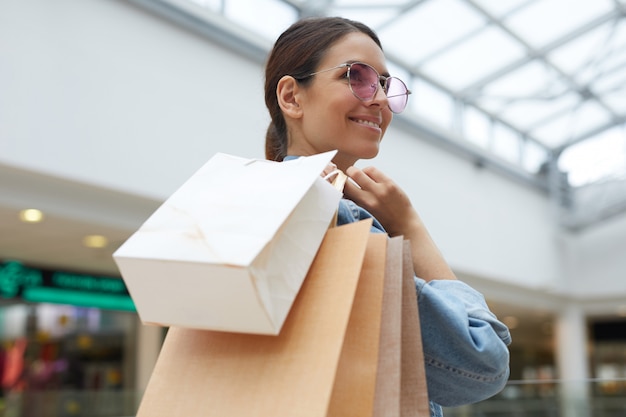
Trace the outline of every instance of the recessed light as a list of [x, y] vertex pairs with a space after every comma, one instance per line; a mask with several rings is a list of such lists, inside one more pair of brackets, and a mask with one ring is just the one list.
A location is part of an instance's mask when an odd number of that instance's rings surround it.
[[90, 248], [103, 248], [107, 246], [108, 244], [108, 240], [105, 236], [101, 235], [88, 235], [83, 238], [83, 245]]
[[44, 216], [43, 215], [43, 214], [40, 210], [36, 209], [24, 209], [19, 212], [19, 217], [21, 221], [28, 223], [37, 223], [42, 221]]

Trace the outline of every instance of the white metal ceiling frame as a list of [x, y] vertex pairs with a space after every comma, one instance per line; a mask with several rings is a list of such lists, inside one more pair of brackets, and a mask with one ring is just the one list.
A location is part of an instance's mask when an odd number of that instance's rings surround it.
[[[613, 19], [622, 19], [626, 14], [626, 5], [614, 0], [615, 8], [610, 12], [582, 26], [539, 50], [533, 48], [517, 36], [499, 19], [491, 15], [473, 0], [463, 0], [484, 16], [489, 22], [502, 28], [524, 45], [527, 51], [527, 56], [459, 91], [455, 91], [431, 78], [397, 56], [388, 56], [391, 61], [408, 71], [412, 76], [420, 78], [445, 92], [457, 103], [457, 107], [473, 106], [486, 114], [492, 121], [496, 121], [518, 133], [522, 141], [531, 141], [546, 150], [553, 175], [537, 176], [463, 140], [455, 132], [438, 129], [413, 114], [396, 116], [400, 126], [409, 129], [434, 143], [473, 161], [476, 165], [488, 167], [532, 187], [549, 192], [560, 208], [568, 208], [560, 203], [569, 199], [563, 194], [572, 191], [562, 180], [556, 169], [559, 155], [571, 145], [589, 139], [607, 129], [626, 123], [626, 115], [613, 114], [611, 122], [569, 140], [565, 145], [551, 149], [525, 131], [521, 130], [475, 103], [477, 92], [486, 85], [534, 59], [539, 59], [549, 63], [546, 57], [549, 52], [592, 29]], [[271, 46], [245, 30], [215, 17], [213, 13], [187, 0], [127, 0], [150, 10], [228, 47], [259, 63], [263, 63]], [[332, 0], [280, 0], [294, 8], [300, 16], [323, 15], [336, 3]], [[569, 77], [556, 69], [584, 100], [596, 99], [600, 102], [599, 98]], [[401, 14], [430, 0], [413, 0], [398, 7], [397, 13]], [[593, 219], [585, 219], [584, 226], [608, 217], [608, 213], [601, 213], [596, 208]], [[582, 228], [582, 222], [571, 221], [564, 225], [572, 229]], [[390, 8], [389, 4], [382, 3], [377, 6], [371, 4], [351, 7], [373, 7]], [[613, 206], [611, 215], [617, 214]], [[223, 10], [226, 0], [221, 0]]]
[[[392, 56], [390, 58], [414, 76], [423, 80], [435, 86], [463, 105], [470, 105], [478, 109], [491, 119], [495, 120], [516, 132], [523, 138], [531, 141], [558, 157], [567, 147], [592, 137], [603, 131], [624, 123], [626, 119], [626, 113], [618, 114], [604, 102], [603, 98], [586, 85], [581, 85], [570, 76], [552, 63], [547, 57], [549, 53], [575, 39], [608, 22], [616, 22], [626, 17], [626, 7], [616, 0], [614, 1], [615, 7], [609, 12], [581, 26], [557, 39], [540, 49], [535, 49], [525, 40], [516, 34], [504, 21], [510, 14], [526, 4], [520, 6], [499, 18], [493, 15], [474, 0], [461, 0], [474, 9], [492, 25], [496, 26], [506, 33], [524, 47], [526, 53], [524, 57], [510, 64], [459, 90], [454, 90], [448, 86], [437, 81], [423, 72], [419, 68], [424, 62], [452, 47], [455, 44], [450, 44], [416, 64], [409, 63], [400, 57]], [[521, 129], [503, 119], [498, 115], [480, 105], [477, 100], [485, 86], [527, 64], [534, 60], [540, 61], [556, 73], [579, 97], [579, 104], [594, 99], [605, 111], [611, 115], [609, 123], [595, 128], [577, 137], [572, 137], [563, 145], [551, 148], [532, 135], [531, 131], [550, 120], [542, 120], [526, 129]], [[336, 2], [329, 0], [312, 0], [304, 1], [282, 0], [296, 7], [299, 3], [306, 14], [311, 14], [314, 9], [318, 14], [323, 13], [319, 6], [322, 2], [327, 9]], [[398, 8], [397, 15], [404, 13], [413, 8], [420, 6], [430, 0], [416, 0], [407, 3]], [[377, 6], [346, 6], [345, 9], [351, 9], [369, 7], [390, 8], [388, 4], [381, 3]], [[392, 23], [392, 19], [380, 26], [382, 27]], [[559, 114], [548, 117], [552, 119]], [[308, 4], [314, 3], [315, 7]], [[477, 31], [484, 29], [480, 27]], [[471, 37], [472, 33], [466, 36]]]
[[[592, 224], [626, 211], [626, 193], [619, 195], [619, 189], [614, 187], [608, 191], [604, 181], [596, 187], [589, 185], [580, 190], [570, 186], [566, 174], [558, 170], [558, 158], [569, 147], [596, 136], [609, 129], [626, 124], [626, 113], [615, 112], [588, 84], [582, 84], [552, 63], [548, 56], [553, 51], [605, 24], [612, 22], [614, 27], [626, 16], [626, 6], [617, 0], [613, 0], [614, 7], [608, 12], [574, 29], [539, 49], [535, 48], [527, 41], [515, 33], [505, 22], [507, 17], [536, 0], [529, 0], [497, 18], [474, 0], [462, 0], [487, 20], [487, 25], [495, 25], [520, 44], [526, 52], [523, 57], [469, 85], [460, 90], [455, 90], [433, 79], [419, 69], [421, 64], [454, 46], [458, 40], [440, 49], [416, 64], [411, 64], [396, 56], [388, 57], [414, 76], [428, 82], [449, 95], [456, 103], [457, 114], [467, 106], [472, 106], [485, 114], [492, 122], [496, 121], [517, 133], [521, 143], [529, 141], [544, 149], [548, 158], [547, 165], [548, 172], [540, 179], [545, 180], [553, 201], [557, 218], [560, 224], [572, 230], [580, 230]], [[568, 108], [550, 115], [522, 129], [482, 106], [477, 101], [481, 96], [484, 87], [534, 60], [539, 61], [559, 77], [569, 87], [568, 92], [574, 92], [578, 97], [578, 102], [574, 108]], [[609, 116], [609, 121], [577, 136], [571, 136], [558, 146], [550, 147], [532, 135], [533, 130], [561, 115], [577, 111], [580, 106], [589, 101], [595, 101]], [[331, 0], [312, 0], [300, 1], [282, 0], [295, 7], [299, 7], [302, 15], [323, 15], [337, 3]], [[430, 0], [414, 0], [397, 7], [395, 17], [378, 26], [377, 31], [393, 23], [394, 19]], [[494, 166], [508, 173], [512, 171], [503, 169], [500, 158], [478, 157], [471, 151], [470, 156], [476, 157], [476, 163]], [[465, 148], [457, 140], [451, 139], [452, 134], [439, 134], [435, 136], [439, 141], [457, 148]], [[376, 5], [349, 5], [345, 9], [368, 8], [390, 8], [389, 2]], [[424, 124], [412, 123], [414, 129], [424, 132]], [[513, 169], [521, 177], [526, 178], [525, 174]], [[524, 150], [520, 149], [520, 157], [524, 158]], [[525, 98], [538, 99], [543, 97], [536, 96]], [[475, 32], [483, 31], [483, 26]], [[463, 38], [471, 37], [472, 32]]]
[[[566, 148], [596, 135], [615, 126], [623, 124], [626, 120], [626, 113], [618, 114], [604, 102], [603, 97], [597, 94], [587, 85], [582, 85], [551, 62], [547, 57], [550, 52], [602, 25], [611, 21], [615, 23], [626, 17], [626, 11], [621, 3], [615, 2], [615, 7], [609, 12], [595, 19], [554, 41], [540, 49], [535, 49], [523, 39], [518, 36], [504, 23], [502, 18], [498, 19], [476, 4], [475, 0], [464, 0], [487, 18], [489, 22], [495, 24], [524, 46], [527, 52], [525, 57], [494, 73], [456, 93], [460, 100], [471, 104], [488, 113], [476, 103], [475, 98], [483, 87], [501, 77], [520, 67], [529, 63], [533, 60], [539, 60], [556, 73], [570, 86], [571, 90], [579, 96], [579, 104], [591, 100], [595, 101], [610, 115], [611, 122], [595, 128], [578, 136], [568, 139], [566, 143], [551, 149], [555, 157], [559, 156]], [[529, 127], [525, 130], [514, 129], [524, 136], [532, 138], [531, 130], [549, 121], [544, 119]], [[559, 114], [555, 114], [548, 117], [551, 119]], [[541, 143], [537, 138], [532, 139], [537, 142]], [[567, 108], [564, 112], [570, 111]]]

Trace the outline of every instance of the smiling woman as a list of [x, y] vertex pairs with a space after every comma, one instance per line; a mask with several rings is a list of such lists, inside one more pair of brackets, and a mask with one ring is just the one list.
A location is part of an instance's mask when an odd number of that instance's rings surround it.
[[433, 416], [441, 416], [441, 405], [453, 406], [475, 402], [493, 395], [501, 390], [509, 375], [507, 345], [510, 341], [509, 330], [489, 310], [481, 294], [458, 280], [434, 243], [420, 217], [407, 196], [390, 178], [374, 167], [359, 169], [353, 165], [360, 159], [371, 159], [379, 153], [379, 146], [394, 114], [403, 111], [410, 93], [402, 81], [390, 75], [378, 36], [368, 27], [361, 23], [341, 18], [309, 18], [296, 22], [279, 37], [266, 63], [265, 99], [272, 121], [266, 134], [266, 158], [281, 161], [336, 150], [336, 156], [326, 171], [341, 170], [350, 177], [344, 188], [344, 198], [339, 202], [337, 225], [355, 222], [364, 218], [373, 219], [372, 232], [404, 237], [411, 242], [411, 253], [419, 304], [430, 407]]

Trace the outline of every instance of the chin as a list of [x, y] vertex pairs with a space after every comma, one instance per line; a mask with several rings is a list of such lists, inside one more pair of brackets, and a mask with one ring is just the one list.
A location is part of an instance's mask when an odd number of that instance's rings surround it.
[[379, 151], [379, 149], [377, 146], [376, 149], [373, 149], [366, 152], [363, 152], [360, 157], [360, 159], [370, 159], [374, 158], [378, 155]]

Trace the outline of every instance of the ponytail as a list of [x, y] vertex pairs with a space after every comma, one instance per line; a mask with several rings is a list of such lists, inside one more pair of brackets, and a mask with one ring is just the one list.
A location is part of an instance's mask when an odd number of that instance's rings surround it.
[[281, 130], [277, 128], [274, 122], [270, 122], [266, 133], [265, 152], [266, 159], [274, 161], [282, 162], [285, 156], [287, 156], [287, 140], [286, 127], [284, 123], [284, 119], [281, 118], [283, 127]]

